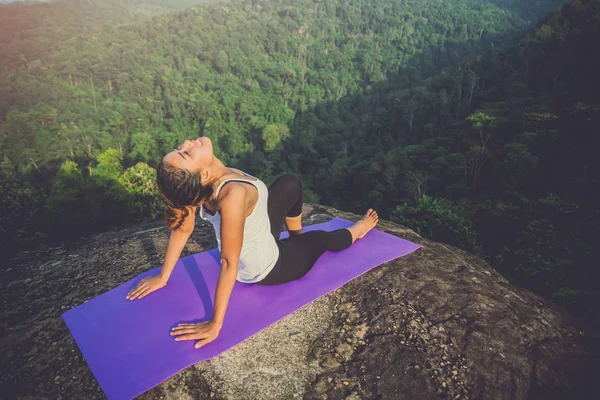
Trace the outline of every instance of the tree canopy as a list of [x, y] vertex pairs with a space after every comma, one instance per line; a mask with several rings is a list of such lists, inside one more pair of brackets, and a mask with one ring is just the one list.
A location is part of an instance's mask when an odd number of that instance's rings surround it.
[[262, 178], [267, 184], [284, 172], [301, 176], [309, 200], [360, 213], [369, 207], [428, 236], [478, 253], [511, 280], [585, 312], [598, 297], [593, 278], [599, 277], [591, 265], [598, 255], [593, 242], [600, 225], [598, 206], [600, 169], [595, 153], [600, 115], [600, 63], [594, 46], [600, 37], [599, 0], [572, 0], [560, 9], [561, 1], [471, 0], [431, 1], [385, 0], [243, 0], [224, 2], [130, 0], [88, 1], [70, 0], [48, 4], [0, 6], [0, 172], [1, 246], [4, 252], [161, 215], [161, 199], [156, 193], [153, 168], [163, 155], [185, 139], [206, 135], [212, 138], [217, 156], [225, 162]]

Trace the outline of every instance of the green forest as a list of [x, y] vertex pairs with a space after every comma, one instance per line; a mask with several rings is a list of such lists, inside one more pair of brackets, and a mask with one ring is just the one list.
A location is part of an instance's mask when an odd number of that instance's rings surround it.
[[408, 226], [427, 238], [457, 246], [485, 259], [514, 284], [528, 288], [593, 323], [600, 324], [597, 260], [600, 254], [593, 240], [600, 236], [600, 163], [595, 153], [600, 146], [600, 0], [540, 0], [525, 2], [514, 0], [234, 0], [230, 1], [158, 0], [68, 0], [51, 3], [0, 5], [0, 251], [6, 258], [21, 250], [75, 240], [83, 235], [141, 221], [161, 218], [165, 206], [155, 186], [155, 167], [165, 154], [184, 140], [204, 135], [212, 139], [217, 156], [225, 163], [260, 177], [267, 185], [284, 172], [300, 175], [306, 191], [305, 200], [361, 214], [369, 206], [377, 209], [381, 217]]

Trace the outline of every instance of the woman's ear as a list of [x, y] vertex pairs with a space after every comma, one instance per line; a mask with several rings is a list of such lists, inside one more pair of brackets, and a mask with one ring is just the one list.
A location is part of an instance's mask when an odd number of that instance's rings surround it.
[[206, 185], [209, 183], [209, 175], [210, 177], [209, 171], [210, 170], [206, 169], [202, 171], [200, 171], [201, 184]]

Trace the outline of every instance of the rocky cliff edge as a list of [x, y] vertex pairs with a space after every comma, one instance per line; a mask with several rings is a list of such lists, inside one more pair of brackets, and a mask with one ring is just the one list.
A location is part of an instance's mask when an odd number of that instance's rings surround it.
[[[380, 266], [311, 303], [216, 358], [184, 370], [143, 395], [139, 399], [313, 399], [555, 399], [600, 398], [594, 379], [598, 374], [596, 363], [597, 336], [563, 311], [533, 293], [514, 286], [482, 260], [459, 249], [422, 238], [410, 229], [381, 219], [378, 229], [420, 244], [422, 248], [409, 255]], [[0, 391], [3, 398], [39, 399], [44, 398], [89, 399], [105, 398], [63, 321], [60, 314], [160, 264], [168, 242], [168, 231], [157, 221], [83, 238], [75, 247], [48, 248], [23, 253], [0, 266], [3, 310], [0, 345], [2, 372]], [[216, 247], [212, 227], [200, 222], [181, 256]], [[321, 223], [335, 216], [356, 221], [361, 217], [328, 207], [304, 205], [304, 224]]]

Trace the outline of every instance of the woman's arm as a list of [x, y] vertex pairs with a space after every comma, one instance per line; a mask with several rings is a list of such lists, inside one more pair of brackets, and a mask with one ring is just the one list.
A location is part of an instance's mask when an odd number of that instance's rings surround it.
[[171, 231], [169, 242], [164, 262], [159, 277], [166, 282], [168, 281], [185, 245], [189, 239], [194, 230], [195, 222], [196, 207], [191, 207], [192, 209], [182, 224], [178, 229]]
[[199, 340], [194, 347], [199, 348], [215, 340], [221, 330], [231, 293], [237, 277], [239, 256], [241, 252], [246, 214], [246, 188], [239, 184], [230, 184], [221, 193], [219, 200], [221, 219], [221, 268], [216, 288], [213, 319], [209, 321], [195, 324], [181, 324], [173, 329], [171, 335], [177, 336], [175, 340]]
[[153, 292], [165, 286], [168, 281], [186, 243], [194, 230], [195, 224], [195, 215], [196, 207], [193, 207], [192, 210], [178, 229], [171, 231], [168, 247], [162, 269], [158, 276], [153, 276], [142, 279], [134, 289], [127, 294], [126, 299], [131, 300], [140, 299]]
[[237, 277], [239, 259], [242, 246], [246, 212], [246, 188], [239, 185], [229, 185], [227, 192], [225, 192], [220, 200], [221, 226], [221, 269], [216, 287], [214, 314], [212, 320], [220, 329], [222, 325], [230, 296]]

